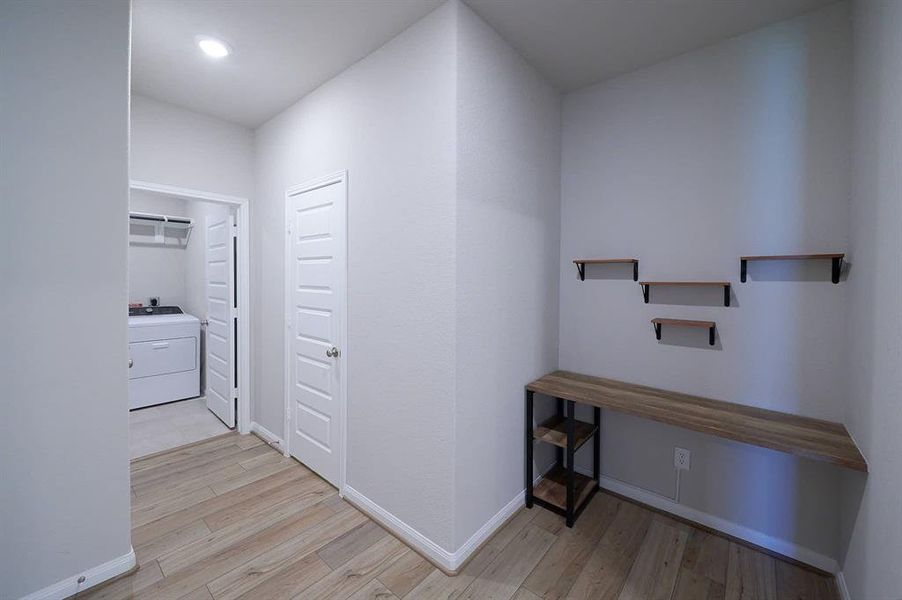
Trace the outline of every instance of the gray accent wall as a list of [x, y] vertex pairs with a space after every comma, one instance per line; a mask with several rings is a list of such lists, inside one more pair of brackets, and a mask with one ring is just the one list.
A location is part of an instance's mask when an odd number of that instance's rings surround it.
[[[524, 384], [556, 368], [558, 344], [558, 261], [560, 245], [560, 95], [488, 25], [463, 3], [458, 4], [457, 40], [457, 145], [456, 316], [455, 475], [455, 548], [459, 548], [513, 499], [522, 499]], [[553, 460], [551, 448], [537, 445], [535, 458], [541, 467]], [[540, 406], [537, 415], [541, 419], [548, 407]]]
[[447, 3], [256, 130], [257, 191], [251, 214], [255, 234], [252, 249], [254, 391], [253, 419], [280, 436], [284, 430], [285, 242], [285, 193], [288, 188], [342, 170], [348, 171], [348, 347], [342, 349], [343, 366], [348, 370], [347, 477], [350, 486], [445, 549], [452, 541], [453, 444], [455, 252], [455, 8]]
[[850, 303], [846, 321], [849, 339], [849, 375], [851, 391], [845, 413], [849, 428], [869, 463], [869, 474], [846, 473], [843, 483], [842, 540], [844, 580], [854, 600], [881, 600], [902, 598], [902, 406], [902, 307], [902, 277], [902, 107], [902, 2], [861, 0], [854, 3], [854, 138], [850, 259], [855, 266], [855, 277], [849, 279]]
[[0, 593], [6, 598], [18, 598], [61, 582], [70, 583], [91, 568], [119, 560], [127, 569], [130, 552], [126, 311], [127, 263], [129, 60], [129, 3], [112, 0], [73, 2], [0, 2], [0, 163], [3, 215], [0, 219], [0, 279], [2, 287], [0, 380], [5, 391], [0, 429]]
[[[833, 421], [843, 421], [848, 396], [846, 315], [849, 285], [830, 283], [830, 263], [751, 263], [747, 283], [739, 283], [739, 255], [845, 251], [848, 245], [851, 42], [849, 4], [839, 3], [675, 58], [564, 96], [563, 121], [560, 281], [560, 368]], [[836, 560], [839, 555], [839, 468], [604, 410], [602, 438], [602, 475], [751, 530], [763, 546], [780, 539]], [[733, 284], [731, 307], [723, 307], [723, 289], [653, 288], [647, 305], [629, 267], [587, 267], [586, 281], [579, 281], [572, 259], [638, 257], [640, 280], [730, 280]], [[649, 319], [656, 317], [712, 320], [717, 322], [716, 346], [708, 346], [707, 330], [664, 327], [662, 341], [657, 341]], [[692, 470], [681, 475], [679, 499], [673, 459], [674, 445], [692, 451]], [[584, 467], [591, 465], [590, 445], [578, 457]]]

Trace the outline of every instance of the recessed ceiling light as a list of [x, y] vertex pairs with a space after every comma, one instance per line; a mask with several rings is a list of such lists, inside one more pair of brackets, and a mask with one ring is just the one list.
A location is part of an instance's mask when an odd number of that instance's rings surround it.
[[208, 36], [197, 36], [196, 41], [198, 46], [206, 55], [217, 59], [227, 57], [231, 52], [231, 50], [225, 42]]

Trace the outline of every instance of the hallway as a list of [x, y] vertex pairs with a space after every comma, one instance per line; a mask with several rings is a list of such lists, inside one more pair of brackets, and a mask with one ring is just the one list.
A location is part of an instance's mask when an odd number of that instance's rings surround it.
[[573, 529], [568, 530], [560, 517], [544, 509], [520, 510], [454, 578], [444, 574], [339, 497], [336, 490], [294, 459], [287, 459], [256, 437], [231, 433], [132, 461], [132, 540], [140, 567], [137, 572], [79, 595], [78, 599], [178, 598], [226, 600], [260, 598], [336, 599], [459, 598], [528, 600], [538, 598], [669, 598], [676, 600], [759, 598], [802, 598], [830, 600], [836, 599], [833, 580], [605, 493], [598, 494]]

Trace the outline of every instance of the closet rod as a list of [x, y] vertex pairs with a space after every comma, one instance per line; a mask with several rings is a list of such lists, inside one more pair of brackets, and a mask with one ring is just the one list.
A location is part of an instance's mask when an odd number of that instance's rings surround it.
[[145, 220], [150, 221], [168, 223], [189, 225], [193, 225], [193, 219], [148, 213], [134, 212], [129, 212], [129, 218], [132, 219]]

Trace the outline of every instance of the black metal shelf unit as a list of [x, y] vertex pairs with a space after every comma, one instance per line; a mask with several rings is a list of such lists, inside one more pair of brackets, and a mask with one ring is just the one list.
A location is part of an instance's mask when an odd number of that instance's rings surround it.
[[[526, 447], [526, 507], [531, 508], [536, 504], [565, 517], [567, 527], [572, 527], [575, 521], [597, 492], [600, 475], [600, 430], [601, 408], [593, 407], [593, 424], [577, 421], [575, 417], [575, 402], [557, 398], [557, 417], [552, 420], [558, 430], [562, 429], [565, 437], [560, 443], [550, 441], [546, 436], [538, 437], [534, 422], [534, 392], [526, 389], [525, 443]], [[553, 443], [556, 447], [556, 465], [534, 486], [533, 453], [535, 442]], [[577, 449], [589, 440], [590, 436], [593, 441], [593, 474], [591, 478], [575, 472], [574, 456]]]

